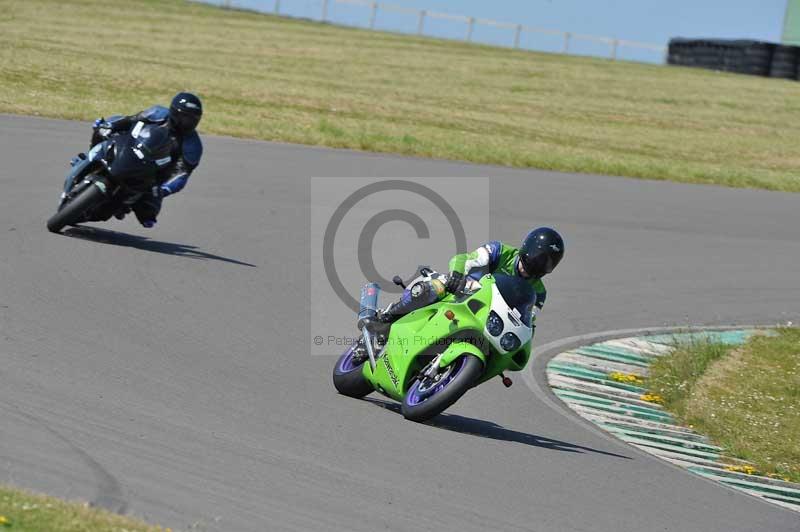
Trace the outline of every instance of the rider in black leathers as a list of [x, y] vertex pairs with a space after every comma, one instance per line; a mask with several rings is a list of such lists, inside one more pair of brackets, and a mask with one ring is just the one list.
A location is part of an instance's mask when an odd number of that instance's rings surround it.
[[[101, 142], [113, 134], [128, 130], [140, 121], [147, 123], [162, 124], [169, 128], [174, 144], [171, 155], [171, 162], [158, 171], [157, 182], [150, 194], [144, 196], [131, 207], [141, 225], [149, 228], [155, 225], [157, 216], [161, 209], [162, 199], [183, 189], [193, 171], [199, 164], [202, 154], [202, 144], [196, 128], [202, 116], [202, 103], [196, 95], [186, 92], [181, 92], [174, 97], [169, 108], [156, 105], [134, 115], [110, 117], [109, 119], [98, 119], [94, 122], [91, 146]], [[121, 220], [130, 210], [125, 209], [112, 213]]]

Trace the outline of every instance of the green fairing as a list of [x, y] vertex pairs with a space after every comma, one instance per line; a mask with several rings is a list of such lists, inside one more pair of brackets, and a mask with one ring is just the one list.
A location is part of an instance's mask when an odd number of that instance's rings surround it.
[[[376, 367], [374, 372], [368, 363], [363, 365], [363, 376], [376, 390], [393, 399], [401, 401], [420, 371], [438, 354], [444, 352], [439, 365], [445, 367], [464, 354], [480, 359], [484, 365], [484, 370], [477, 383], [485, 382], [505, 371], [521, 371], [530, 359], [531, 341], [527, 342], [514, 352], [509, 353], [496, 349], [487, 338], [485, 328], [492, 302], [492, 287], [495, 283], [493, 275], [486, 275], [481, 280], [481, 289], [457, 303], [455, 295], [448, 295], [440, 301], [410, 313], [392, 324], [384, 351], [376, 353]], [[480, 308], [474, 314], [467, 305], [470, 301], [481, 302]], [[455, 319], [449, 320], [445, 315], [448, 310], [453, 312]]]
[[444, 368], [452, 363], [460, 356], [464, 354], [470, 354], [478, 358], [486, 365], [487, 360], [485, 355], [480, 348], [473, 342], [462, 341], [460, 342], [454, 342], [449, 345], [439, 361], [439, 367]]

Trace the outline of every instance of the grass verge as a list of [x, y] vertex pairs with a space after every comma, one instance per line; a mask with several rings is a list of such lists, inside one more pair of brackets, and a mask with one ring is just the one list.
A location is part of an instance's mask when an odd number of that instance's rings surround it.
[[674, 353], [657, 359], [650, 367], [649, 389], [663, 398], [665, 407], [698, 432], [709, 436], [716, 444], [726, 448], [731, 456], [753, 462], [757, 471], [800, 483], [800, 328], [778, 329], [776, 336], [754, 336], [744, 347], [734, 348], [715, 343], [699, 342], [678, 348]]
[[34, 494], [0, 485], [0, 531], [6, 530], [12, 532], [167, 532], [171, 529], [147, 525], [129, 518], [77, 503], [66, 502], [55, 498]]
[[505, 165], [800, 192], [800, 83], [690, 69], [538, 53], [338, 27], [178, 1], [0, 0], [0, 112], [86, 120], [115, 113], [132, 113], [155, 102], [164, 102], [179, 89], [192, 89], [205, 98], [207, 113], [201, 129], [209, 133]]

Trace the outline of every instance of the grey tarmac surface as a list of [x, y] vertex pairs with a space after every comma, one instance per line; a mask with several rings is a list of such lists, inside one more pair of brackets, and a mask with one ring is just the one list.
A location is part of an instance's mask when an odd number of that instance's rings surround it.
[[[204, 162], [184, 192], [170, 199], [156, 229], [147, 231], [131, 220], [101, 224], [70, 237], [48, 234], [44, 222], [52, 214], [69, 158], [86, 145], [89, 124], [0, 115], [0, 460], [0, 480], [63, 497], [87, 500], [175, 529], [242, 531], [285, 530], [615, 531], [798, 531], [799, 516], [693, 476], [589, 429], [539, 389], [535, 393], [520, 380], [508, 392], [499, 383], [480, 386], [430, 425], [412, 424], [377, 401], [357, 401], [336, 395], [329, 381], [333, 358], [307, 354], [309, 176], [492, 176], [492, 236], [515, 243], [536, 222], [555, 224], [568, 237], [567, 259], [547, 283], [550, 296], [536, 335], [539, 345], [574, 335], [633, 327], [797, 322], [800, 315], [800, 195], [509, 169], [221, 138], [207, 138]], [[352, 316], [337, 312], [330, 321], [344, 331], [352, 330]]]

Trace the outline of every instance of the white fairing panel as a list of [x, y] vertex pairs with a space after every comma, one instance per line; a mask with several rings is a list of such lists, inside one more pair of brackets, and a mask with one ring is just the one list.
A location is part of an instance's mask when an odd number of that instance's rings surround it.
[[484, 335], [497, 350], [501, 354], [508, 353], [500, 346], [500, 338], [508, 332], [515, 333], [522, 343], [519, 345], [524, 345], [531, 339], [533, 330], [528, 324], [524, 323], [519, 312], [515, 309], [510, 308], [500, 293], [496, 285], [492, 285], [492, 293], [491, 310], [495, 312], [502, 320], [504, 325], [502, 333], [497, 337], [492, 336], [485, 328]]
[[131, 132], [131, 136], [134, 138], [138, 138], [138, 137], [142, 130], [145, 124], [144, 122], [140, 121], [135, 124], [135, 125]]

